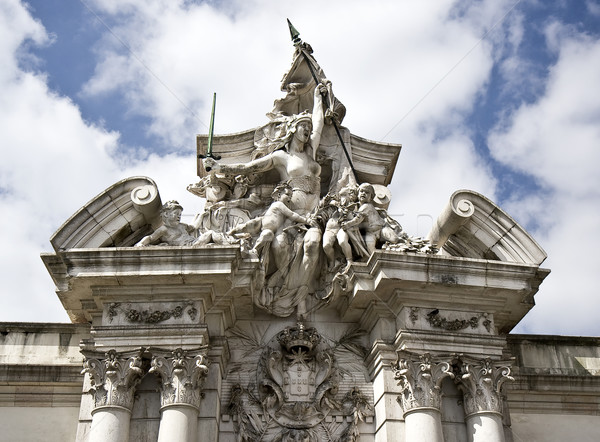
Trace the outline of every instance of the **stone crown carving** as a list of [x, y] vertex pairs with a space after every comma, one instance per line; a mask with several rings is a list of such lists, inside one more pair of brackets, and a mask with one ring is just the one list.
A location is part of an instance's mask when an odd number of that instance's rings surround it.
[[318, 344], [321, 339], [315, 328], [310, 328], [306, 329], [302, 323], [299, 323], [297, 327], [288, 327], [277, 335], [277, 341], [289, 352], [296, 348], [302, 348], [308, 351], [312, 350], [314, 346]]
[[[350, 351], [339, 343], [324, 338], [316, 330], [300, 323], [296, 326], [287, 328], [277, 333], [269, 341], [257, 343], [256, 352], [247, 348], [252, 339], [240, 330], [235, 333], [245, 344], [246, 351], [243, 367], [247, 371], [250, 382], [246, 388], [239, 383], [231, 387], [231, 398], [225, 412], [234, 418], [234, 427], [240, 441], [295, 441], [318, 442], [322, 440], [360, 441], [359, 424], [373, 418], [372, 399], [363, 393], [358, 386], [340, 393], [340, 381], [344, 375], [343, 370], [338, 365], [338, 357], [347, 357]], [[352, 337], [359, 334], [352, 328], [340, 338], [351, 348]]]

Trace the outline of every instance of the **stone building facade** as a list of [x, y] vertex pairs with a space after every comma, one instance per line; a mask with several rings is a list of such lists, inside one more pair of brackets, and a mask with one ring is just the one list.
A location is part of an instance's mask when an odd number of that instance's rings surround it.
[[373, 142], [357, 136], [341, 125], [345, 111], [308, 46], [292, 33], [296, 49], [292, 66], [283, 79], [284, 98], [276, 100], [268, 122], [260, 128], [224, 136], [198, 136], [198, 181], [187, 189], [207, 201], [191, 226], [180, 222], [182, 207], [175, 201], [163, 202], [156, 184], [148, 177], [132, 177], [118, 182], [90, 201], [61, 226], [51, 239], [54, 252], [41, 255], [72, 324], [0, 323], [0, 440], [13, 441], [169, 442], [230, 441], [341, 441], [474, 442], [600, 440], [600, 351], [598, 339], [508, 334], [534, 305], [534, 296], [549, 271], [541, 266], [547, 255], [531, 236], [497, 205], [475, 191], [455, 191], [427, 238], [411, 238], [387, 213], [390, 181], [402, 146]]

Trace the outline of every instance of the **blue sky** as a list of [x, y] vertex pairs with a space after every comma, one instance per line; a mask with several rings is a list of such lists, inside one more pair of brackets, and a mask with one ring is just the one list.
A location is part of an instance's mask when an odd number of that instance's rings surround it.
[[362, 138], [404, 144], [392, 186], [393, 201], [390, 210], [411, 234], [426, 235], [430, 222], [423, 214], [436, 218], [455, 189], [473, 189], [495, 201], [530, 232], [550, 256], [544, 265], [552, 270], [536, 297], [537, 306], [517, 328], [518, 332], [600, 336], [600, 298], [594, 276], [598, 263], [600, 212], [600, 92], [600, 2], [591, 0], [555, 1], [447, 0], [416, 2], [394, 0], [306, 2], [264, 0], [210, 1], [142, 0], [0, 1], [0, 7], [0, 128], [3, 134], [3, 160], [0, 166], [0, 207], [6, 223], [0, 232], [9, 252], [2, 254], [3, 306], [0, 321], [67, 321], [38, 253], [50, 250], [49, 237], [79, 207], [119, 179], [138, 174], [156, 179], [163, 199], [179, 199], [189, 217], [202, 209], [202, 201], [185, 191], [186, 185], [195, 181], [194, 134], [206, 133], [213, 91], [218, 94], [216, 133], [239, 132], [263, 124], [275, 98], [280, 97], [279, 80], [290, 64], [293, 51], [285, 19], [289, 17], [309, 44], [348, 111], [343, 124]]

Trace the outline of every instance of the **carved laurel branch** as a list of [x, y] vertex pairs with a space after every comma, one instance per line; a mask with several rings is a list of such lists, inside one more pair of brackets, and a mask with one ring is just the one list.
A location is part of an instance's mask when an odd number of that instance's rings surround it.
[[237, 440], [241, 442], [251, 442], [263, 440], [264, 435], [268, 429], [273, 418], [268, 417], [266, 423], [259, 417], [252, 407], [247, 404], [243, 397], [247, 396], [252, 404], [260, 405], [260, 402], [252, 393], [253, 386], [249, 386], [247, 390], [239, 384], [234, 384], [231, 389], [231, 397], [230, 402], [227, 408], [227, 413], [235, 418], [234, 423], [235, 429], [238, 436]]
[[343, 432], [341, 440], [352, 442], [360, 441], [360, 433], [358, 428], [359, 422], [365, 422], [367, 417], [374, 416], [373, 408], [367, 396], [362, 393], [356, 386], [343, 397], [342, 403], [346, 406], [346, 415], [352, 416], [352, 420], [344, 432]]
[[443, 380], [447, 377], [454, 378], [450, 363], [436, 360], [428, 353], [421, 355], [416, 355], [405, 352], [399, 352], [397, 361], [392, 366], [395, 375], [395, 379], [399, 381], [398, 385], [401, 387], [401, 394], [398, 400], [405, 413], [416, 408], [421, 408], [425, 407], [430, 408], [440, 409], [441, 403], [441, 385]]
[[112, 322], [113, 318], [121, 312], [123, 313], [126, 320], [135, 323], [147, 323], [152, 324], [162, 322], [172, 318], [178, 318], [182, 317], [185, 311], [193, 322], [199, 312], [194, 306], [193, 302], [189, 301], [182, 305], [178, 305], [172, 309], [163, 311], [159, 310], [152, 310], [148, 309], [144, 310], [139, 310], [132, 308], [130, 304], [125, 308], [121, 306], [121, 303], [110, 303], [108, 310], [108, 316], [109, 322]]
[[405, 236], [400, 242], [394, 244], [387, 242], [383, 244], [382, 249], [387, 250], [393, 251], [417, 253], [432, 254], [436, 254], [439, 250], [436, 245], [432, 243], [427, 239], [420, 237], [409, 236]]

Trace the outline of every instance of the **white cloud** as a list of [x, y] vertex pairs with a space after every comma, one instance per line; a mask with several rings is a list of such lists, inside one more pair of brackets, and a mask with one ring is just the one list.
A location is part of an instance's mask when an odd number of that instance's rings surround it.
[[[68, 97], [60, 96], [48, 89], [45, 75], [21, 70], [18, 61], [25, 44], [46, 44], [48, 40], [42, 25], [33, 19], [22, 5], [15, 1], [0, 5], [0, 91], [0, 130], [3, 146], [0, 167], [0, 212], [3, 218], [0, 240], [5, 251], [0, 255], [3, 286], [2, 319], [9, 321], [66, 321], [67, 317], [53, 291], [53, 285], [39, 257], [40, 252], [50, 250], [49, 237], [71, 214], [101, 191], [116, 181], [135, 172], [135, 170], [120, 170], [121, 161], [114, 154], [119, 142], [119, 134], [107, 131], [83, 121], [79, 110]], [[161, 163], [173, 175], [185, 176], [177, 171], [182, 166], [177, 157], [171, 156], [160, 159]], [[162, 182], [182, 184], [183, 178], [167, 179], [157, 170], [156, 178]], [[157, 160], [152, 159], [148, 163], [151, 167]], [[191, 172], [189, 180], [194, 180]]]
[[[416, 234], [416, 213], [429, 213], [434, 216], [456, 188], [471, 187], [493, 198], [495, 181], [476, 153], [465, 127], [465, 117], [488, 81], [493, 61], [492, 49], [502, 47], [507, 29], [501, 24], [487, 37], [494, 36], [494, 45], [479, 40], [510, 9], [511, 2], [478, 2], [460, 11], [452, 1], [428, 2], [422, 5], [385, 0], [372, 1], [367, 7], [360, 1], [304, 2], [299, 9], [297, 3], [261, 1], [232, 2], [227, 10], [186, 2], [128, 2], [128, 7], [120, 10], [113, 1], [96, 0], [95, 5], [114, 24], [112, 30], [133, 49], [135, 56], [129, 55], [119, 42], [108, 36], [98, 50], [101, 56], [95, 73], [83, 91], [91, 95], [125, 91], [133, 111], [152, 118], [151, 131], [173, 145], [193, 147], [191, 133], [207, 132], [165, 88], [163, 82], [207, 124], [212, 91], [217, 91], [216, 133], [229, 133], [243, 130], [263, 124], [275, 98], [279, 97], [279, 80], [289, 65], [293, 50], [287, 29], [286, 16], [299, 28], [302, 38], [313, 45], [315, 56], [333, 83], [335, 94], [349, 109], [344, 124], [361, 137], [405, 144], [393, 186], [396, 213], [415, 213], [403, 220], [407, 229]], [[512, 25], [510, 34], [519, 34]]]
[[[301, 8], [290, 2], [247, 1], [233, 4], [234, 14], [207, 5], [184, 2], [129, 2], [129, 13], [118, 12], [114, 2], [98, 0], [94, 3], [99, 10], [110, 15], [113, 32], [134, 51], [132, 57], [117, 40], [108, 35], [100, 49], [101, 61], [84, 90], [87, 94], [99, 94], [117, 90], [124, 91], [135, 111], [152, 119], [152, 132], [179, 146], [189, 145], [189, 134], [195, 130], [206, 131], [160, 82], [165, 84], [207, 124], [213, 90], [218, 96], [216, 131], [222, 133], [235, 132], [262, 124], [276, 97], [281, 76], [287, 68], [293, 50], [288, 35], [286, 17], [290, 18], [301, 33], [301, 37], [313, 45], [316, 57], [334, 84], [336, 92], [349, 109], [347, 123], [353, 130], [373, 138], [381, 137], [429, 91], [479, 40], [484, 32], [486, 19], [489, 26], [505, 12], [509, 3], [487, 2], [474, 17], [457, 16], [452, 2], [441, 1], [418, 5], [385, 0], [372, 1], [367, 7], [360, 1], [304, 2]], [[411, 112], [410, 119], [416, 124], [425, 119], [444, 120], [452, 112], [468, 110], [491, 70], [490, 48], [484, 41], [444, 81], [444, 87], [438, 87], [431, 99], [426, 100]]]
[[597, 17], [600, 17], [600, 4], [597, 2], [589, 0], [587, 0], [586, 3], [586, 7], [590, 14], [591, 14]]
[[[49, 90], [44, 75], [20, 70], [17, 58], [29, 56], [27, 44], [50, 44], [45, 30], [17, 0], [0, 4], [0, 88], [0, 126], [7, 149], [0, 167], [0, 206], [9, 226], [2, 229], [2, 242], [15, 252], [2, 258], [1, 268], [6, 269], [5, 294], [21, 293], [18, 302], [3, 305], [4, 320], [66, 320], [37, 253], [49, 249], [48, 238], [57, 227], [89, 199], [119, 179], [132, 175], [147, 175], [157, 181], [163, 200], [178, 199], [190, 214], [200, 210], [202, 202], [184, 190], [195, 178], [194, 133], [208, 131], [159, 81], [163, 81], [206, 125], [213, 91], [218, 93], [216, 133], [238, 132], [261, 124], [279, 93], [279, 80], [289, 65], [293, 51], [285, 19], [290, 18], [305, 40], [313, 45], [317, 59], [333, 83], [336, 94], [349, 110], [344, 124], [356, 135], [377, 140], [404, 144], [392, 186], [392, 212], [405, 214], [401, 221], [410, 234], [425, 234], [428, 221], [418, 214], [437, 215], [455, 189], [470, 188], [496, 200], [496, 183], [488, 165], [475, 149], [467, 119], [477, 99], [485, 93], [494, 64], [510, 56], [500, 69], [514, 87], [528, 70], [514, 54], [523, 40], [523, 18], [516, 9], [481, 42], [481, 38], [515, 2], [484, 1], [467, 4], [445, 0], [419, 3], [375, 0], [366, 5], [361, 1], [302, 2], [257, 0], [224, 2], [218, 10], [213, 2], [125, 0], [96, 0], [87, 2], [133, 51], [133, 57], [108, 30], [94, 48], [96, 70], [83, 89], [79, 99], [115, 93], [123, 95], [129, 108], [114, 110], [150, 118], [150, 133], [171, 147], [139, 161], [122, 157], [119, 134], [84, 121], [74, 102]], [[500, 124], [490, 140], [496, 159], [542, 182], [547, 193], [508, 203], [505, 209], [521, 221], [536, 216], [534, 236], [550, 254], [548, 265], [554, 271], [536, 298], [539, 304], [524, 326], [533, 332], [565, 332], [594, 330], [590, 315], [574, 329], [573, 319], [561, 319], [562, 296], [566, 292], [581, 305], [598, 305], [589, 298], [594, 262], [591, 253], [599, 245], [593, 237], [574, 247], [572, 235], [590, 231], [598, 219], [598, 179], [591, 168], [598, 163], [598, 103], [591, 91], [597, 90], [600, 75], [598, 42], [555, 24], [547, 28], [548, 45], [560, 56], [546, 83], [545, 95], [533, 104], [524, 105]], [[573, 256], [588, 257], [577, 264]]]
[[537, 296], [537, 306], [518, 329], [531, 332], [542, 333], [599, 334], [598, 323], [594, 315], [581, 313], [599, 311], [600, 302], [595, 293], [593, 276], [597, 270], [598, 261], [595, 252], [600, 246], [600, 238], [594, 233], [600, 223], [600, 176], [596, 168], [600, 162], [600, 100], [594, 92], [600, 88], [600, 42], [582, 34], [574, 34], [572, 29], [566, 28], [554, 22], [546, 30], [549, 45], [558, 52], [558, 61], [551, 68], [544, 93], [536, 102], [522, 106], [496, 129], [489, 139], [492, 153], [499, 161], [535, 177], [543, 186], [544, 192], [532, 198], [511, 202], [506, 209], [511, 213], [527, 214], [531, 224], [538, 227], [532, 232], [550, 256], [545, 264], [554, 271]]

